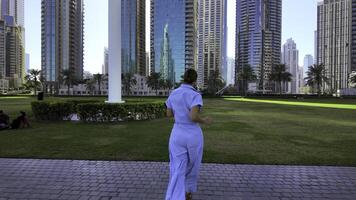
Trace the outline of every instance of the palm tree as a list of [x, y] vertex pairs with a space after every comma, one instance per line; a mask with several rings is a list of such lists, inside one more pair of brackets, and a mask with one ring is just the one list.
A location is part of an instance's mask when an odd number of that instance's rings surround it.
[[318, 95], [319, 97], [321, 94], [321, 87], [323, 83], [327, 83], [328, 81], [328, 79], [326, 75], [325, 76], [326, 72], [324, 65], [322, 64], [314, 64], [314, 65], [309, 67], [307, 74], [307, 77], [304, 79], [307, 81], [307, 85], [313, 88], [316, 86]]
[[223, 88], [225, 84], [224, 81], [221, 76], [218, 69], [217, 70], [213, 70], [210, 74], [208, 82], [208, 93], [212, 94], [216, 94], [217, 91], [219, 91], [219, 89]]
[[30, 71], [29, 69], [29, 74], [25, 76], [25, 80], [26, 82], [23, 86], [28, 89], [33, 89], [34, 91], [34, 95], [37, 95], [37, 91], [39, 87], [41, 84], [40, 80], [41, 70], [31, 69]]
[[273, 81], [277, 83], [278, 83], [279, 88], [279, 92], [281, 96], [282, 94], [282, 81], [283, 83], [292, 81], [292, 74], [286, 71], [286, 66], [284, 64], [280, 64], [278, 65], [277, 65], [273, 68], [269, 79], [271, 80], [269, 81]]
[[77, 80], [74, 74], [74, 71], [71, 69], [66, 69], [62, 71], [62, 78], [61, 78], [65, 86], [66, 85], [67, 86], [68, 96], [70, 92], [70, 88], [71, 86], [76, 84], [77, 82]]
[[95, 90], [95, 83], [96, 83], [94, 79], [87, 79], [85, 85], [86, 83], [85, 87], [86, 85], [86, 90], [88, 90], [92, 96], [93, 94], [93, 93]]
[[124, 87], [126, 94], [129, 95], [131, 94], [131, 88], [132, 86], [137, 84], [137, 81], [135, 77], [132, 73], [125, 73], [127, 74], [122, 74], [122, 83]]
[[243, 93], [244, 97], [246, 94], [246, 92], [248, 88], [248, 82], [255, 80], [257, 78], [253, 70], [250, 65], [244, 65], [238, 72], [238, 79], [241, 83], [241, 89]]
[[98, 73], [96, 74], [94, 74], [93, 77], [95, 81], [96, 81], [98, 85], [99, 95], [101, 95], [101, 85], [102, 83], [105, 79], [105, 75]]
[[356, 71], [354, 71], [350, 73], [349, 78], [349, 83], [350, 87], [356, 87]]
[[156, 91], [156, 95], [158, 95], [158, 90], [161, 86], [160, 81], [160, 75], [161, 77], [160, 73], [159, 73], [153, 72], [155, 73], [151, 73], [151, 74], [147, 79], [147, 83], [148, 87], [149, 87], [154, 90]]

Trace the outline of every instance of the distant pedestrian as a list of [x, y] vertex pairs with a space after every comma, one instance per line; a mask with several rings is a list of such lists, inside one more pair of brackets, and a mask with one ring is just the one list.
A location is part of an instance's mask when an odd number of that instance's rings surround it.
[[202, 96], [192, 85], [196, 83], [197, 77], [197, 72], [192, 69], [188, 69], [184, 75], [184, 82], [180, 87], [173, 91], [166, 102], [168, 117], [174, 117], [175, 121], [171, 134], [169, 142], [170, 172], [170, 177], [165, 200], [188, 200], [192, 199], [192, 193], [197, 191], [197, 183], [203, 152], [203, 134], [201, 129], [199, 123], [208, 124], [212, 123], [212, 119], [208, 117], [201, 117], [200, 112], [203, 105]]
[[14, 120], [13, 121], [11, 125], [12, 130], [13, 129], [26, 128], [30, 127], [30, 124], [25, 112], [21, 111], [20, 113], [21, 115]]
[[8, 115], [6, 114], [1, 110], [0, 111], [0, 130], [4, 130], [9, 128], [10, 124], [8, 123], [10, 123], [10, 119]]

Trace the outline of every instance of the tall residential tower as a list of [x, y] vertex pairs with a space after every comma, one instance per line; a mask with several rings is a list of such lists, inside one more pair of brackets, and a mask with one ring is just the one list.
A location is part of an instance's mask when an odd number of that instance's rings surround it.
[[292, 81], [286, 84], [285, 92], [293, 94], [295, 94], [299, 93], [299, 51], [298, 51], [296, 43], [291, 38], [287, 40], [287, 42], [283, 45], [282, 52], [281, 63], [285, 64], [286, 68], [286, 72], [287, 71], [292, 74]]
[[351, 71], [351, 65], [350, 46], [353, 47], [350, 36], [356, 31], [351, 30], [352, 16], [352, 12], [351, 0], [325, 0], [318, 3], [317, 12], [317, 64], [324, 64], [326, 72], [325, 74], [329, 81], [323, 83], [323, 90], [326, 92], [335, 93], [338, 89], [347, 88], [348, 86], [348, 75]]
[[196, 68], [197, 60], [197, 42], [196, 40], [197, 36], [198, 0], [151, 0], [151, 72], [161, 72], [161, 78], [174, 82], [180, 82], [182, 76], [187, 68]]
[[46, 82], [57, 82], [63, 70], [72, 70], [76, 78], [81, 79], [83, 78], [83, 59], [84, 37], [84, 7], [83, 0], [63, 0], [59, 1], [55, 0], [42, 0], [41, 6], [42, 10], [42, 74]]
[[207, 88], [210, 75], [213, 71], [219, 71], [222, 76], [226, 79], [226, 66], [227, 62], [226, 49], [227, 29], [226, 22], [227, 24], [226, 14], [227, 0], [199, 0], [199, 11], [198, 28], [199, 32], [198, 41], [198, 65], [197, 69], [198, 73], [198, 88]]
[[249, 0], [237, 0], [236, 9], [236, 73], [240, 73], [244, 66], [251, 66], [257, 76], [257, 80], [256, 85], [251, 85], [250, 89], [257, 91], [261, 91], [272, 90], [272, 86], [269, 82], [269, 77], [272, 70], [273, 66], [280, 63], [281, 53], [280, 49], [281, 47], [281, 24], [282, 0], [257, 0], [253, 1]]
[[122, 73], [126, 74], [127, 73], [143, 75], [146, 75], [146, 57], [145, 44], [146, 40], [145, 25], [145, 15], [146, 1], [138, 0], [121, 0], [121, 9], [122, 7], [121, 21], [122, 35], [121, 33], [122, 41]]

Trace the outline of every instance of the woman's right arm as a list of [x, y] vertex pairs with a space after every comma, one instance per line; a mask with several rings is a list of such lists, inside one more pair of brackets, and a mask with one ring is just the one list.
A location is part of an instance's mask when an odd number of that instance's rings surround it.
[[202, 117], [200, 114], [200, 110], [199, 106], [196, 106], [192, 107], [192, 108], [190, 112], [190, 116], [192, 121], [198, 123], [206, 124], [210, 124], [212, 123], [212, 119], [209, 117]]

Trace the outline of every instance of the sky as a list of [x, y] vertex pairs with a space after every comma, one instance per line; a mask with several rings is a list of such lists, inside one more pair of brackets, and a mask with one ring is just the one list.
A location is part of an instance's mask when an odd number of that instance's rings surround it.
[[[316, 8], [318, 0], [282, 0], [283, 4], [282, 9], [282, 44], [284, 44], [288, 38], [292, 38], [297, 44], [299, 51], [299, 62], [302, 66], [305, 54], [310, 54], [314, 55], [314, 32], [316, 29]], [[85, 0], [85, 29], [84, 70], [93, 73], [97, 73], [101, 72], [101, 68], [104, 56], [103, 57], [104, 48], [108, 46], [108, 0], [96, 0]], [[41, 0], [25, 0], [25, 18], [26, 40], [26, 53], [30, 53], [30, 68], [41, 69]], [[228, 51], [228, 57], [234, 57], [235, 53], [235, 4], [236, 0], [227, 0], [228, 2]], [[149, 34], [147, 34], [146, 42], [146, 48], [149, 52]], [[146, 22], [149, 24], [149, 12], [147, 12]], [[147, 9], [149, 9], [149, 0], [146, 0], [147, 4]], [[149, 26], [147, 26], [147, 33], [149, 33]]]

